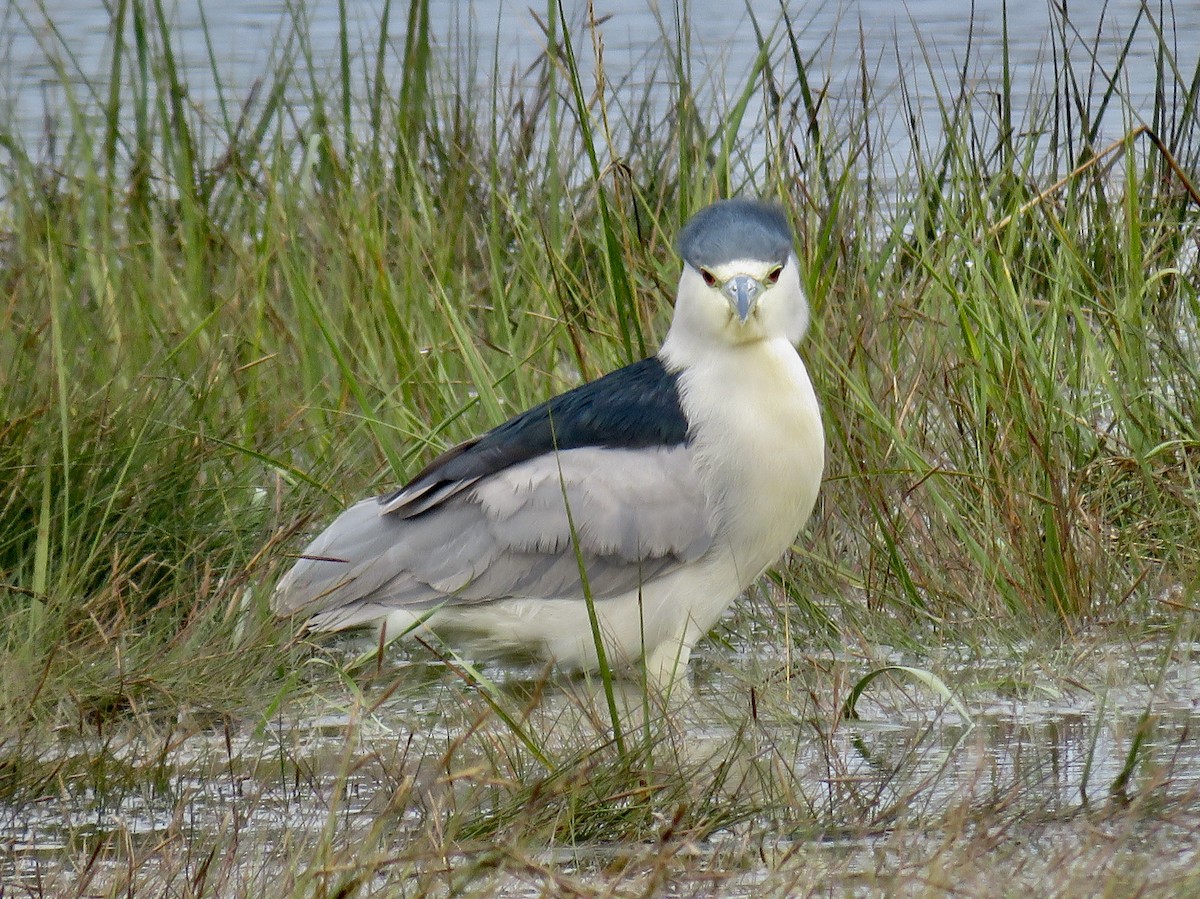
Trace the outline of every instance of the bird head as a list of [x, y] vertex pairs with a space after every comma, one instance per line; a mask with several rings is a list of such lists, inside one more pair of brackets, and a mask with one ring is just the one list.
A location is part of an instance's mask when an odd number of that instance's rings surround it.
[[782, 208], [756, 200], [736, 199], [716, 202], [694, 215], [681, 231], [678, 247], [684, 263], [668, 344], [717, 342], [736, 345], [783, 337], [794, 345], [801, 339], [808, 325], [808, 304], [801, 286], [798, 261], [793, 248], [793, 236]]

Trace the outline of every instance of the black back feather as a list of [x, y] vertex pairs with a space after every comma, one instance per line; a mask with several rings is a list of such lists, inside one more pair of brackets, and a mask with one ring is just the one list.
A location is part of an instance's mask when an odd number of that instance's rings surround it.
[[557, 449], [562, 450], [585, 447], [636, 448], [679, 445], [688, 441], [688, 427], [678, 394], [678, 373], [668, 371], [660, 359], [650, 357], [615, 371], [555, 397], [515, 417], [478, 438], [459, 445], [438, 456], [405, 486], [379, 499], [384, 505], [408, 490], [436, 490], [438, 485], [474, 480]]

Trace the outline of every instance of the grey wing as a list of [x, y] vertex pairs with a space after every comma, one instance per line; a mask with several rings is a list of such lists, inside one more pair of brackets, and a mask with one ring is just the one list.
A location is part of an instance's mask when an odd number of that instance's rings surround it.
[[365, 500], [347, 510], [305, 550], [304, 556], [277, 586], [272, 606], [279, 615], [313, 615], [312, 627], [334, 629], [364, 623], [399, 608], [418, 610], [443, 603], [475, 603], [514, 597], [583, 598], [583, 591], [572, 531], [573, 525], [590, 591], [598, 599], [629, 592], [703, 555], [713, 543], [714, 505], [703, 488], [692, 449], [684, 444], [658, 449], [575, 448], [542, 455], [463, 485], [440, 502], [406, 519], [403, 503]]

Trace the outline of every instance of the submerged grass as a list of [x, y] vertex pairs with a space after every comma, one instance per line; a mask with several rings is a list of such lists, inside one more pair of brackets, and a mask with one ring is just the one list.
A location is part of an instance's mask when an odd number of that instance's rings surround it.
[[[986, 879], [998, 856], [1028, 882], [1070, 893], [1100, 870], [1115, 894], [1134, 878], [1185, 893], [1196, 875], [1138, 852], [1159, 837], [1196, 853], [1196, 788], [1173, 759], [1187, 737], [1155, 728], [1155, 707], [1194, 655], [1200, 551], [1200, 366], [1198, 71], [1180, 69], [1168, 23], [1142, 11], [1125, 44], [1151, 36], [1159, 73], [1150, 116], [1139, 123], [1122, 95], [1123, 64], [1105, 73], [1063, 16], [1053, 49], [1050, 102], [1014, 95], [1006, 52], [997, 103], [977, 90], [972, 47], [941, 83], [931, 127], [904, 83], [909, 139], [898, 146], [866, 68], [852, 96], [819, 84], [795, 21], [758, 22], [762, 50], [731, 99], [692, 76], [686, 4], [665, 15], [666, 73], [637, 96], [603, 81], [603, 22], [572, 32], [557, 2], [539, 13], [547, 51], [517, 84], [441, 63], [423, 0], [383, 6], [383, 22], [406, 21], [401, 66], [384, 37], [358, 54], [343, 3], [336, 69], [316, 58], [301, 9], [280, 40], [271, 71], [242, 98], [218, 83], [216, 108], [190, 103], [177, 40], [162, 4], [117, 0], [105, 79], [83, 80], [47, 9], [23, 23], [46, 38], [68, 102], [41, 142], [0, 123], [0, 799], [7, 819], [36, 829], [48, 804], [62, 810], [45, 846], [27, 841], [3, 870], [49, 894], [370, 895], [542, 890], [650, 895], [672, 883], [677, 892], [908, 889], [931, 892]], [[433, 453], [533, 403], [640, 355], [664, 334], [677, 268], [670, 241], [691, 210], [728, 192], [779, 198], [796, 222], [815, 322], [803, 349], [824, 407], [831, 461], [818, 512], [793, 560], [715, 634], [723, 648], [698, 660], [696, 695], [662, 708], [652, 696], [594, 698], [584, 686], [389, 660], [365, 673], [296, 640], [265, 611], [270, 585], [308, 529], [356, 497], [402, 480]], [[1086, 695], [1095, 705], [1083, 794], [1119, 793], [1120, 803], [1041, 801], [1055, 763], [963, 774], [966, 723], [949, 712], [885, 739], [841, 721], [847, 699], [893, 721], [930, 708], [887, 674], [920, 668], [977, 712], [994, 697]], [[1053, 841], [1066, 832], [1081, 862], [1004, 847], [1010, 836]], [[1143, 707], [1109, 715], [1105, 697], [1128, 680], [1147, 685]], [[1011, 653], [995, 674], [950, 661]], [[1127, 119], [1126, 138], [1105, 146], [1100, 125]], [[1112, 683], [1108, 642], [1129, 647]], [[592, 91], [583, 59], [589, 46], [601, 76]]]

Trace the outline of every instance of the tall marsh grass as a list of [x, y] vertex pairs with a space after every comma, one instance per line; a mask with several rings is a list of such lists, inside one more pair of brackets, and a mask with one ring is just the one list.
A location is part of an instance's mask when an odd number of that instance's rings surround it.
[[[465, 745], [482, 775], [470, 791], [447, 787], [452, 814], [401, 851], [386, 837], [392, 817], [431, 799], [381, 761], [395, 793], [365, 832], [339, 830], [337, 801], [315, 840], [251, 849], [251, 868], [208, 865], [239, 856], [236, 831], [212, 833], [213, 858], [174, 858], [194, 894], [370, 895], [383, 871], [413, 873], [414, 892], [482, 888], [490, 870], [588, 892], [538, 853], [546, 846], [625, 842], [648, 895], [684, 864], [672, 854], [744, 821], [812, 821], [815, 830], [907, 825], [903, 800], [822, 804], [789, 784], [796, 760], [756, 729], [769, 704], [783, 717], [799, 676], [813, 728], [834, 727], [839, 703], [811, 655], [879, 642], [917, 655], [947, 643], [1005, 645], [1112, 629], [1133, 643], [1195, 627], [1200, 556], [1200, 325], [1199, 69], [1181, 69], [1169, 18], [1143, 11], [1127, 38], [1154, 44], [1157, 79], [1150, 115], [1138, 121], [1123, 99], [1124, 69], [1099, 70], [1063, 15], [1043, 67], [1055, 91], [1047, 104], [1014, 94], [1006, 52], [997, 94], [978, 91], [969, 46], [954, 72], [929, 59], [940, 122], [927, 130], [904, 83], [907, 144], [884, 141], [881, 97], [865, 70], [853, 97], [834, 95], [805, 52], [795, 20], [760, 21], [761, 51], [729, 98], [692, 80], [686, 4], [665, 12], [662, 68], [640, 96], [605, 88], [602, 21], [574, 31], [554, 1], [537, 13], [547, 49], [522, 79], [448, 67], [431, 32], [428, 0], [384, 4], [381, 32], [407, 36], [359, 47], [343, 13], [337, 60], [317, 59], [300, 9], [261, 81], [240, 94], [220, 81], [216, 106], [193, 104], [165, 3], [114, 0], [106, 77], [81, 80], [48, 6], [25, 14], [58, 67], [68, 106], [42, 138], [0, 121], [0, 798], [17, 815], [54, 791], [135, 789], [171, 752], [121, 768], [104, 749], [46, 755], [49, 747], [149, 733], [260, 730], [313, 687], [336, 687], [340, 674], [265, 610], [271, 584], [309, 530], [354, 498], [403, 480], [433, 454], [548, 396], [651, 351], [665, 332], [678, 267], [671, 241], [688, 214], [714, 197], [743, 192], [784, 201], [797, 228], [815, 322], [803, 348], [824, 406], [831, 464], [817, 514], [792, 559], [716, 638], [749, 651], [756, 691], [733, 707], [729, 750], [696, 764], [667, 711], [618, 751], [595, 730], [557, 747], [528, 719], [535, 697], [490, 737], [498, 699], [480, 703], [467, 672], [457, 712], [473, 723], [443, 760]], [[282, 745], [273, 765], [299, 783], [309, 763]], [[468, 869], [429, 862], [485, 844]], [[768, 864], [775, 872], [795, 871], [805, 854], [793, 848]], [[143, 856], [99, 839], [92, 859]], [[1126, 118], [1124, 139], [1102, 141], [1100, 123]], [[748, 790], [740, 752], [759, 753]]]

